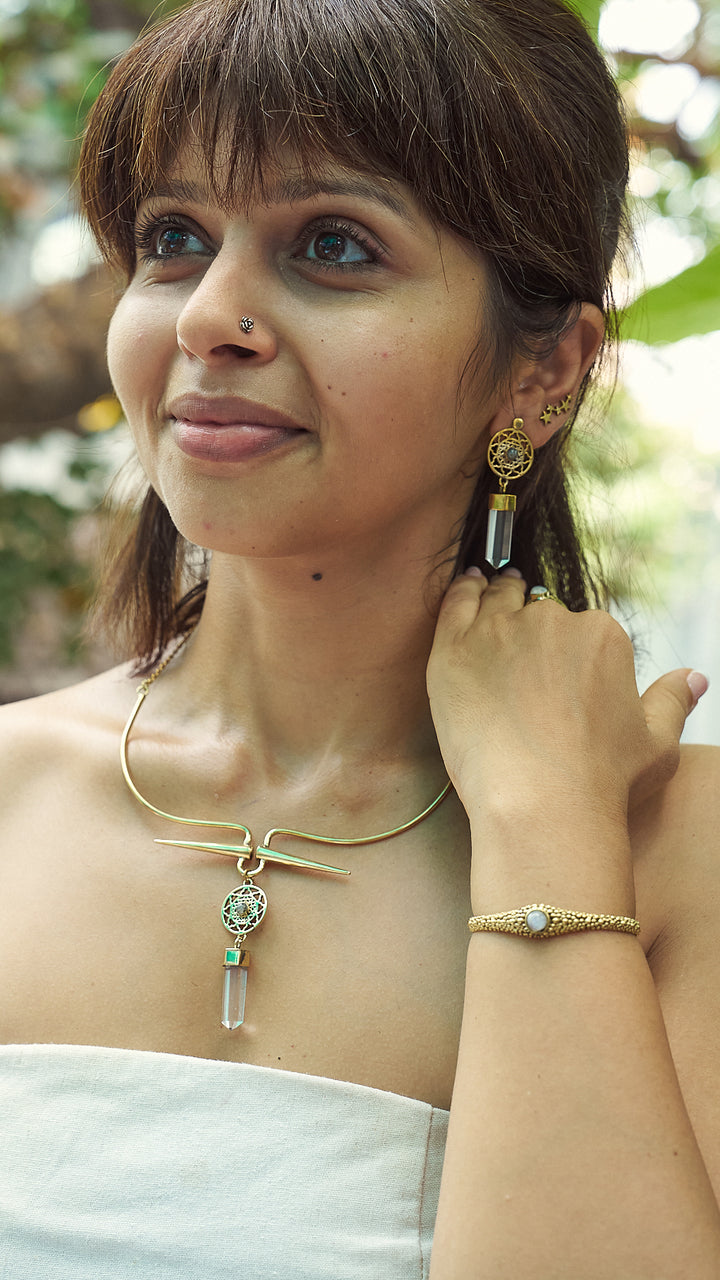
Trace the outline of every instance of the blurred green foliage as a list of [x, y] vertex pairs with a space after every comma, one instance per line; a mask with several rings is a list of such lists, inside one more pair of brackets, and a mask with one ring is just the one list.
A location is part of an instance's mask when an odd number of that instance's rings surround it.
[[[639, 419], [636, 402], [620, 386], [611, 394], [606, 390], [595, 394], [591, 423], [575, 428], [571, 461], [571, 487], [590, 551], [599, 561], [612, 598], [624, 604], [633, 599], [649, 609], [661, 602], [680, 565], [708, 565], [708, 549], [717, 544], [717, 518], [714, 511], [715, 496], [720, 492], [720, 455], [700, 455], [691, 450], [680, 432]], [[683, 483], [668, 484], [667, 476], [682, 477]]]
[[593, 34], [597, 34], [598, 26], [603, 0], [571, 0], [571, 5], [582, 18], [589, 29]]
[[33, 203], [43, 182], [54, 179], [66, 184], [73, 170], [84, 119], [104, 83], [110, 63], [132, 40], [149, 18], [177, 5], [155, 3], [149, 0], [1, 0], [0, 11], [0, 221], [7, 227]]
[[92, 587], [90, 570], [81, 568], [70, 534], [77, 513], [48, 495], [17, 489], [3, 493], [0, 505], [0, 598], [4, 602], [0, 618], [0, 665], [10, 664], [14, 656], [14, 642], [36, 590], [50, 588], [58, 594], [58, 605], [74, 624], [65, 659], [72, 658], [84, 614], [89, 602]]
[[701, 261], [668, 281], [643, 293], [626, 311], [623, 320], [623, 335], [656, 345], [675, 342], [693, 334], [704, 334], [720, 329], [720, 245], [716, 244], [706, 254]]

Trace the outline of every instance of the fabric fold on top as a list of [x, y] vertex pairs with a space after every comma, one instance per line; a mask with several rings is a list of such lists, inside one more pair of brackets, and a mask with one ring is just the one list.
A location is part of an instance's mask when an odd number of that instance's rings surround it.
[[59, 1045], [0, 1046], [0, 1277], [4, 1280], [158, 1280], [406, 1280], [426, 1280], [449, 1114], [422, 1102], [363, 1086], [263, 1067], [135, 1050]]

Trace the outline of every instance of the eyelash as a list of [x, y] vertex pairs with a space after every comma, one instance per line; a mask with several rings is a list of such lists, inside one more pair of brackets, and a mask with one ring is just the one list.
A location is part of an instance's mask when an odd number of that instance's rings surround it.
[[[338, 272], [366, 270], [380, 264], [384, 256], [376, 244], [372, 243], [357, 227], [335, 217], [330, 216], [316, 219], [304, 229], [293, 245], [291, 257], [301, 259], [300, 249], [307, 247], [323, 233], [337, 234], [353, 241], [367, 256], [367, 260], [343, 263], [306, 258], [305, 263], [312, 263], [312, 270]], [[154, 247], [157, 237], [163, 230], [170, 229], [194, 236], [201, 241], [205, 239], [192, 223], [177, 215], [157, 215], [148, 214], [138, 220], [135, 232], [135, 238], [139, 261], [144, 263], [155, 262], [165, 263], [184, 256], [182, 252], [176, 255], [159, 253]]]

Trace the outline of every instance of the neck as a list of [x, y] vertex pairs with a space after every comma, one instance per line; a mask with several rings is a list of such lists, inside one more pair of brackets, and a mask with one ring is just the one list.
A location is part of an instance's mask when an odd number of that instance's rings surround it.
[[360, 566], [325, 562], [320, 579], [310, 565], [287, 560], [253, 561], [215, 555], [203, 615], [176, 677], [191, 705], [200, 703], [218, 718], [218, 730], [231, 735], [236, 726], [268, 766], [290, 772], [338, 762], [353, 763], [407, 759], [437, 763], [437, 747], [425, 690], [425, 673], [442, 585], [423, 562], [412, 569], [378, 562]]

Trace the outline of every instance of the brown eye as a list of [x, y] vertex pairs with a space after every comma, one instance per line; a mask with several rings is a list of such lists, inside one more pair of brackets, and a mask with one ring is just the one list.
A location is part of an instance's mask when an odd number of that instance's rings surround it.
[[140, 258], [144, 261], [174, 259], [186, 256], [206, 256], [211, 252], [205, 240], [195, 231], [174, 217], [155, 218], [151, 217], [140, 221], [136, 229], [136, 242]]
[[344, 236], [334, 233], [328, 233], [317, 237], [313, 243], [313, 247], [317, 257], [327, 261], [337, 261], [342, 258], [346, 248], [346, 241]]
[[161, 257], [171, 257], [186, 253], [193, 254], [201, 253], [206, 255], [207, 249], [197, 235], [183, 229], [175, 227], [165, 227], [156, 234], [157, 255]]
[[157, 237], [157, 252], [162, 256], [170, 256], [183, 251], [187, 238], [187, 233], [174, 229], [164, 229]]
[[364, 264], [374, 261], [374, 256], [370, 249], [365, 246], [359, 237], [348, 235], [338, 231], [328, 229], [314, 236], [308, 243], [305, 255], [308, 260], [331, 265], [336, 264], [340, 266]]

